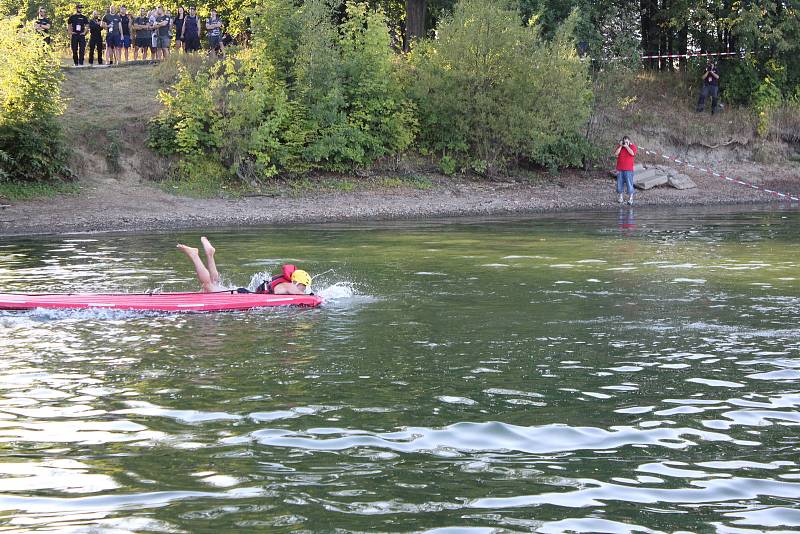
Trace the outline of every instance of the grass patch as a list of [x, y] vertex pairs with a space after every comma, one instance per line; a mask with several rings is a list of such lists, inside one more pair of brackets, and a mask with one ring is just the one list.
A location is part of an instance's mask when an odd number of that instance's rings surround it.
[[126, 68], [96, 68], [68, 69], [65, 73], [65, 81], [62, 87], [62, 95], [68, 103], [68, 110], [62, 117], [62, 123], [68, 138], [79, 139], [84, 135], [89, 146], [97, 143], [96, 133], [103, 132], [118, 131], [124, 133], [138, 126], [144, 131], [148, 120], [159, 112], [160, 106], [155, 97], [158, 93], [159, 83], [154, 75], [156, 66], [148, 64], [136, 64]]
[[240, 185], [218, 177], [208, 175], [194, 177], [190, 179], [186, 178], [179, 178], [171, 177], [159, 183], [160, 187], [167, 192], [176, 195], [199, 199], [220, 198], [239, 198], [250, 192], [249, 188]]
[[61, 195], [73, 195], [80, 192], [80, 185], [76, 182], [68, 182], [57, 181], [53, 182], [0, 182], [0, 199], [11, 201], [21, 201], [55, 197]]
[[429, 178], [419, 175], [411, 174], [400, 176], [382, 177], [375, 179], [375, 184], [380, 187], [394, 189], [409, 188], [421, 190], [427, 190], [432, 189], [434, 184]]
[[322, 187], [327, 190], [333, 191], [344, 192], [352, 192], [358, 188], [358, 184], [354, 181], [347, 179], [326, 179], [321, 182]]
[[251, 187], [238, 180], [231, 180], [226, 169], [213, 160], [199, 158], [179, 161], [170, 173], [168, 178], [160, 182], [161, 188], [170, 193], [177, 195], [203, 199], [208, 198], [238, 198], [253, 191]]

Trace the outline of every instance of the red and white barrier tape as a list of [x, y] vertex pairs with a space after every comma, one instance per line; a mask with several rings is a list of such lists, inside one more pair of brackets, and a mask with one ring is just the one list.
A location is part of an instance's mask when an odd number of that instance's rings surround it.
[[799, 197], [784, 193], [779, 192], [762, 187], [735, 177], [730, 177], [706, 168], [701, 167], [664, 154], [659, 152], [641, 148], [647, 154], [658, 156], [662, 158], [717, 177], [733, 183], [771, 194], [778, 197], [795, 201], [800, 201]]
[[658, 55], [646, 55], [642, 56], [642, 59], [651, 59], [674, 58], [688, 58], [695, 57], [718, 56], [725, 56], [740, 55], [740, 52], [700, 52], [696, 53], [680, 54]]

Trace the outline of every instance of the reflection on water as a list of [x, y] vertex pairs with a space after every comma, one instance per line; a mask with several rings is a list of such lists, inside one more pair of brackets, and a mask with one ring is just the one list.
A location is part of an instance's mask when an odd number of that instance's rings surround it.
[[[290, 260], [323, 275], [314, 282], [328, 303], [322, 308], [186, 315], [99, 311], [0, 312], [0, 501], [3, 529], [81, 532], [93, 528], [119, 532], [344, 530], [348, 531], [491, 530], [556, 532], [793, 531], [800, 529], [800, 470], [797, 427], [800, 423], [800, 266], [800, 217], [794, 212], [700, 214], [692, 211], [646, 212], [625, 207], [617, 213], [545, 218], [313, 227], [275, 232], [271, 229], [215, 233], [218, 263], [227, 283], [245, 287], [254, 275]], [[0, 285], [4, 291], [172, 291], [195, 289], [192, 269], [173, 248], [176, 241], [195, 242], [200, 235], [166, 235], [18, 239], [0, 244]]]

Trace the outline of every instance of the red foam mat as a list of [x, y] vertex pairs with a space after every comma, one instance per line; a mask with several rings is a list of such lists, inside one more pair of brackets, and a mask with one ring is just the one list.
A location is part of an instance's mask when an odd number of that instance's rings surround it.
[[297, 306], [316, 307], [322, 303], [322, 298], [312, 295], [291, 295], [241, 294], [233, 292], [217, 292], [215, 293], [168, 293], [146, 294], [0, 294], [0, 309], [9, 310], [22, 310], [39, 308], [54, 309], [108, 309], [177, 312], [205, 312], [245, 310], [264, 307], [283, 306]]

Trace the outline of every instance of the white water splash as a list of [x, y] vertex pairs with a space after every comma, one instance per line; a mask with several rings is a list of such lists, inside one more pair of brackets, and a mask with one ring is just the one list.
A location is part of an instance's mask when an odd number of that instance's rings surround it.
[[322, 297], [326, 302], [340, 300], [351, 299], [359, 295], [358, 294], [352, 282], [338, 282], [328, 286], [316, 290], [316, 294]]

